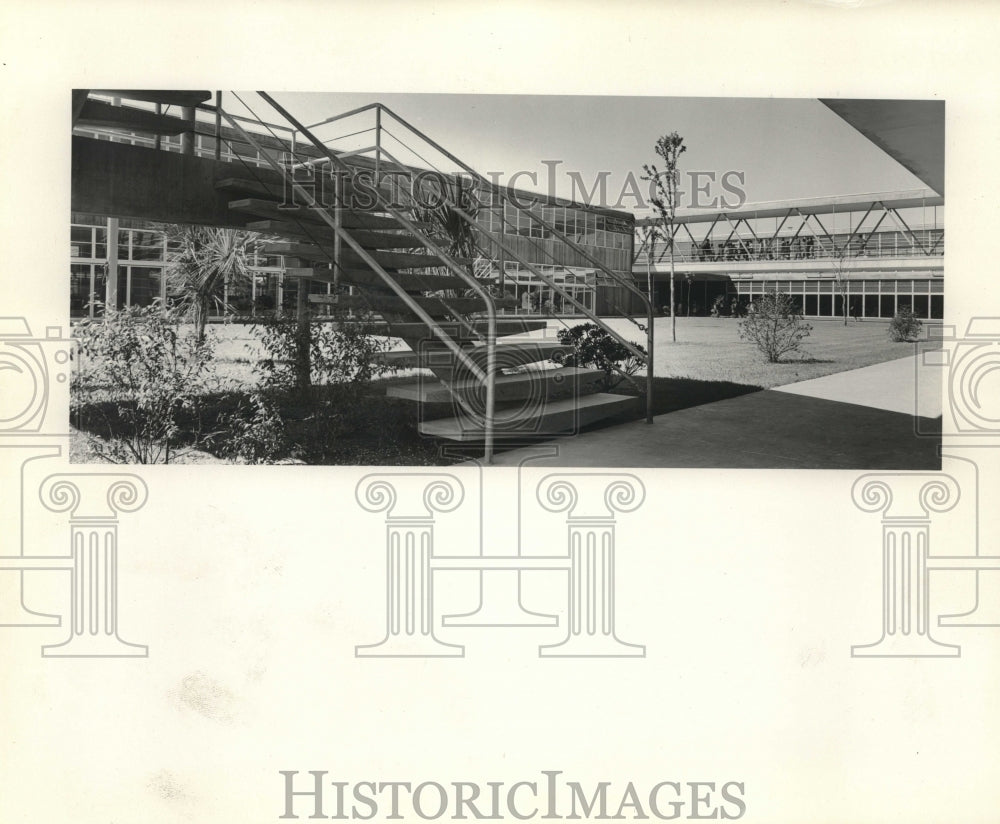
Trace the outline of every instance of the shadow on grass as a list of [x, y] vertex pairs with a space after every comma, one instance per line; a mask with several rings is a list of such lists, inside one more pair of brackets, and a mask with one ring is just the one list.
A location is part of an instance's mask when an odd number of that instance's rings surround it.
[[[377, 389], [362, 391], [337, 386], [313, 387], [309, 394], [275, 393], [268, 395], [280, 417], [280, 430], [275, 436], [275, 453], [267, 462], [318, 465], [380, 465], [403, 466], [448, 465], [481, 452], [481, 444], [471, 443], [458, 448], [442, 449], [448, 443], [421, 436], [416, 428], [421, 411], [414, 403], [386, 396]], [[171, 441], [172, 451], [198, 449], [224, 460], [236, 460], [233, 450], [233, 417], [249, 411], [249, 396], [246, 392], [226, 391], [201, 396], [196, 409], [183, 411], [178, 418], [179, 429]], [[658, 415], [759, 391], [760, 386], [682, 378], [655, 378], [653, 414]], [[108, 441], [129, 436], [132, 417], [115, 403], [94, 402], [75, 411], [71, 422], [80, 430]], [[600, 429], [645, 418], [645, 398], [625, 382], [614, 389], [616, 393], [634, 396], [636, 401], [631, 409], [587, 428]], [[455, 414], [448, 404], [424, 406], [424, 414], [427, 419]], [[527, 445], [524, 437], [515, 441], [497, 443], [497, 452]], [[527, 438], [527, 443], [545, 440]]]
[[[338, 386], [318, 386], [305, 395], [291, 392], [267, 394], [280, 419], [276, 432], [272, 433], [272, 454], [266, 463], [300, 463], [312, 465], [432, 465], [438, 463], [436, 444], [418, 434], [415, 407], [406, 401], [386, 397], [375, 391], [346, 390]], [[178, 430], [171, 440], [171, 451], [197, 449], [226, 461], [243, 462], [233, 449], [234, 418], [253, 413], [248, 393], [237, 391], [226, 391], [202, 395], [195, 409], [182, 411], [177, 418]], [[81, 407], [73, 413], [71, 422], [76, 428], [105, 442], [127, 439], [134, 433], [134, 417], [116, 403], [96, 402]]]

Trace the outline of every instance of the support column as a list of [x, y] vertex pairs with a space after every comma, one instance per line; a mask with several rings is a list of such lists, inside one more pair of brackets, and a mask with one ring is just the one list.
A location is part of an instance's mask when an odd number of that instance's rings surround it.
[[956, 657], [960, 655], [960, 646], [937, 642], [932, 636], [929, 597], [930, 522], [932, 512], [947, 512], [959, 501], [959, 487], [951, 476], [940, 474], [862, 475], [855, 483], [852, 494], [855, 505], [865, 512], [882, 512], [882, 636], [876, 643], [852, 646], [852, 657]]
[[181, 135], [181, 153], [192, 157], [195, 153], [195, 124], [196, 120], [195, 107], [186, 107], [181, 107], [181, 115], [188, 128]]
[[105, 287], [105, 312], [114, 311], [118, 308], [118, 244], [119, 218], [107, 218], [107, 236], [106, 240], [107, 258], [107, 275]]
[[376, 644], [355, 646], [355, 657], [463, 657], [465, 647], [444, 643], [436, 638], [434, 630], [433, 583], [431, 564], [434, 548], [434, 513], [452, 512], [464, 500], [464, 487], [454, 475], [436, 474], [369, 474], [359, 482], [355, 493], [358, 503], [369, 512], [385, 512], [386, 532], [385, 638]]
[[539, 647], [540, 657], [645, 657], [645, 646], [621, 641], [616, 635], [615, 526], [616, 512], [632, 512], [644, 503], [644, 488], [639, 479], [631, 475], [586, 475], [562, 474], [546, 476], [538, 486], [538, 500], [547, 511], [567, 513], [567, 546], [570, 563], [568, 586], [568, 607], [567, 636], [560, 644]]
[[63, 643], [42, 647], [43, 657], [147, 657], [148, 647], [123, 641], [118, 634], [118, 515], [122, 512], [135, 512], [143, 506], [147, 498], [145, 483], [136, 475], [79, 473], [51, 475], [44, 481], [39, 493], [42, 504], [52, 512], [70, 512], [70, 635]]

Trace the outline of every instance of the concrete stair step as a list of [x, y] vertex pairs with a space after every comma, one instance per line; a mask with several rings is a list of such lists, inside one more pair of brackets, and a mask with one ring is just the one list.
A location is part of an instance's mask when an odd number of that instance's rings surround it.
[[[269, 168], [260, 168], [254, 172], [254, 177], [232, 176], [221, 177], [215, 181], [214, 185], [217, 190], [250, 196], [258, 197], [280, 203], [287, 199], [292, 203], [301, 202], [283, 175]], [[347, 205], [365, 212], [374, 208], [375, 188], [356, 187], [350, 177], [344, 177], [342, 183], [344, 196], [350, 201]], [[333, 178], [319, 176], [315, 181], [299, 180], [321, 202], [333, 208], [334, 202]], [[382, 186], [378, 191], [385, 199], [391, 201], [392, 191]]]
[[[383, 251], [374, 250], [368, 253], [385, 269], [406, 269], [435, 268], [445, 266], [444, 261], [439, 257], [429, 254]], [[293, 256], [301, 259], [326, 262], [331, 259], [333, 251], [332, 245], [324, 246], [305, 243], [281, 241], [263, 245], [264, 254]], [[341, 261], [345, 267], [357, 269], [367, 268], [368, 264], [353, 250], [344, 244], [341, 251]], [[469, 261], [460, 259], [455, 261], [460, 265], [468, 265]]]
[[[380, 275], [371, 269], [350, 269], [341, 272], [339, 280], [335, 281], [332, 268], [326, 267], [302, 267], [290, 266], [284, 270], [286, 277], [301, 278], [327, 283], [339, 282], [344, 285], [354, 285], [375, 288], [388, 288]], [[433, 292], [450, 289], [463, 290], [469, 288], [465, 282], [455, 276], [408, 272], [399, 272], [389, 271], [393, 279], [409, 293]], [[483, 280], [483, 284], [492, 282]], [[482, 302], [478, 304], [482, 311]]]
[[[555, 398], [560, 395], [583, 393], [604, 377], [603, 371], [574, 367], [547, 369], [532, 369], [524, 372], [497, 376], [495, 382], [495, 397], [497, 402], [515, 401], [533, 397]], [[452, 401], [452, 393], [442, 382], [431, 379], [426, 379], [388, 387], [386, 395], [421, 403], [447, 403]], [[485, 396], [485, 386], [477, 380], [460, 380], [450, 383], [451, 390], [462, 396], [482, 400]]]
[[[401, 322], [389, 323], [393, 335], [405, 339], [413, 350], [423, 342], [433, 342], [438, 340], [423, 323]], [[496, 321], [497, 337], [519, 335], [541, 330], [547, 327], [547, 321], [516, 318], [503, 318]], [[477, 320], [471, 323], [477, 334], [473, 334], [456, 322], [440, 324], [449, 336], [458, 341], [477, 341], [486, 334], [488, 323], [484, 320]]]
[[[637, 397], [600, 393], [541, 402], [536, 405], [520, 404], [496, 410], [494, 429], [496, 438], [548, 437], [574, 434], [584, 427], [604, 419], [635, 410], [639, 401]], [[418, 427], [421, 434], [446, 440], [462, 442], [477, 442], [483, 439], [482, 423], [468, 415], [419, 422]]]
[[[306, 226], [320, 225], [329, 226], [314, 208], [299, 206], [292, 208], [281, 208], [278, 202], [261, 198], [245, 198], [228, 202], [231, 210], [263, 218], [285, 221], [297, 221]], [[394, 218], [370, 214], [353, 210], [345, 210], [342, 215], [342, 226], [347, 229], [370, 229], [375, 230], [404, 228]], [[419, 228], [428, 228], [424, 225], [417, 223]]]
[[[455, 359], [451, 352], [435, 339], [434, 343], [427, 343], [417, 349], [401, 350], [385, 353], [380, 356], [379, 360], [397, 368], [427, 368], [449, 379], [453, 377]], [[551, 341], [541, 341], [535, 342], [498, 342], [496, 349], [498, 366], [502, 369], [523, 366], [565, 356], [571, 352], [571, 347], [567, 347]], [[487, 362], [485, 346], [471, 346], [467, 345], [462, 348], [476, 364], [483, 365]]]
[[[332, 229], [325, 225], [304, 227], [291, 221], [273, 220], [262, 220], [248, 223], [247, 228], [253, 231], [269, 234], [317, 245], [332, 246], [336, 236]], [[365, 249], [423, 249], [422, 243], [405, 230], [398, 232], [378, 232], [359, 229], [351, 229], [349, 234]]]
[[[369, 309], [379, 312], [410, 313], [410, 309], [402, 299], [393, 294], [370, 294], [364, 295], [309, 295], [309, 302], [320, 305], [329, 305], [345, 308]], [[452, 311], [461, 315], [483, 311], [484, 306], [482, 301], [476, 298], [449, 298], [445, 299], [433, 297], [414, 296], [413, 300], [433, 318], [453, 318]], [[497, 301], [499, 307], [506, 300], [512, 308], [516, 303], [514, 299], [502, 299]]]

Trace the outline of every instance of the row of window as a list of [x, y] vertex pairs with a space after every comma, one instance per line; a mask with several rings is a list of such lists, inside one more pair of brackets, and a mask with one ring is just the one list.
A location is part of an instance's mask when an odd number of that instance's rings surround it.
[[[901, 295], [918, 294], [942, 294], [944, 290], [944, 279], [920, 279], [916, 280], [902, 279], [873, 279], [861, 280], [847, 280], [845, 286], [848, 294], [897, 294]], [[738, 281], [734, 284], [737, 294], [761, 294], [765, 291], [772, 290], [787, 294], [832, 293], [841, 291], [833, 279], [817, 279], [815, 280]]]
[[841, 293], [835, 280], [818, 281], [802, 281], [738, 282], [734, 284], [737, 299], [746, 305], [766, 290], [773, 290], [790, 295], [799, 312], [810, 317], [843, 317], [845, 299], [849, 315], [859, 318], [892, 318], [902, 307], [909, 307], [919, 319], [943, 319], [943, 280], [872, 280], [847, 282], [847, 296]]
[[611, 249], [630, 250], [632, 226], [624, 219], [567, 207], [534, 206], [532, 210], [520, 209], [510, 203], [505, 203], [502, 218], [499, 209], [482, 209], [479, 214], [479, 222], [487, 231], [540, 239], [546, 239], [557, 236], [542, 223], [543, 220], [557, 232], [582, 245]]

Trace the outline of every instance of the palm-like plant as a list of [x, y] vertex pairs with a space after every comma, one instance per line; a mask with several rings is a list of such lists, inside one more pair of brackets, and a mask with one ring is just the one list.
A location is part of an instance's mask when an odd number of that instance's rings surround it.
[[166, 229], [168, 244], [167, 267], [167, 282], [169, 291], [176, 305], [182, 308], [195, 325], [196, 337], [199, 342], [204, 340], [206, 323], [213, 304], [222, 305], [222, 300], [218, 293], [220, 285], [248, 279], [252, 276], [247, 254], [248, 246], [259, 237], [254, 233], [236, 229], [195, 226], [171, 226]]

